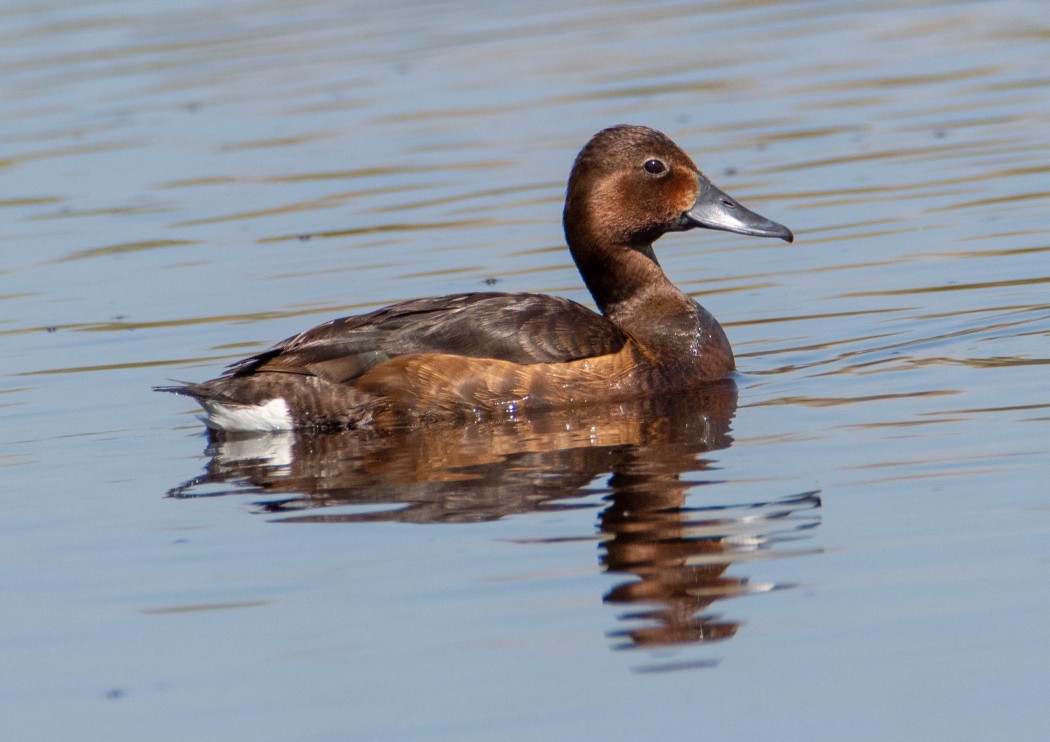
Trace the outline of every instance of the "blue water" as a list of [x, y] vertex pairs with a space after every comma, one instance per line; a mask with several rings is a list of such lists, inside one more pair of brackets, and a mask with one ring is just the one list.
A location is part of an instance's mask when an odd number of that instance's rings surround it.
[[[0, 11], [0, 487], [5, 517], [0, 520], [0, 731], [5, 739], [390, 740], [722, 738], [1044, 740], [1050, 547], [1047, 253], [1050, 21], [1038, 0], [889, 2], [507, 3], [317, 2], [7, 3]], [[645, 123], [669, 133], [727, 193], [796, 231], [793, 247], [716, 232], [668, 235], [656, 247], [667, 273], [723, 321], [739, 358], [734, 385], [706, 396], [375, 439], [347, 434], [210, 445], [189, 401], [149, 391], [168, 379], [205, 380], [226, 364], [318, 322], [413, 297], [473, 290], [543, 291], [588, 301], [559, 233], [563, 187], [574, 153], [596, 130], [618, 122]]]

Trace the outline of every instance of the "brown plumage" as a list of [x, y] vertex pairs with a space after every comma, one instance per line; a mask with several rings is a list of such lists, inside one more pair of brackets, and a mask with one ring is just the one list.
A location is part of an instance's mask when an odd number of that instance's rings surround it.
[[665, 232], [701, 227], [793, 240], [790, 230], [749, 211], [714, 186], [667, 136], [646, 127], [617, 126], [597, 133], [577, 156], [568, 184], [563, 220], [568, 246], [601, 315], [563, 298], [537, 294], [477, 293], [414, 300], [393, 305], [368, 314], [334, 320], [287, 339], [268, 350], [232, 365], [222, 377], [201, 383], [157, 389], [195, 397], [207, 410], [206, 424], [219, 430], [255, 432], [293, 427], [385, 427], [411, 422], [503, 415], [619, 399], [696, 385], [726, 377], [734, 368], [732, 349], [716, 319], [666, 279], [651, 246]]

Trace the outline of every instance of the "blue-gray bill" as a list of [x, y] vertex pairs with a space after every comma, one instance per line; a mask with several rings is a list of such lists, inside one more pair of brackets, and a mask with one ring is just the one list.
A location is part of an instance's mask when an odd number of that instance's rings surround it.
[[793, 243], [793, 233], [785, 226], [764, 217], [748, 209], [720, 189], [701, 174], [698, 178], [700, 185], [699, 194], [693, 206], [681, 216], [683, 229], [698, 227], [763, 237], [776, 237]]

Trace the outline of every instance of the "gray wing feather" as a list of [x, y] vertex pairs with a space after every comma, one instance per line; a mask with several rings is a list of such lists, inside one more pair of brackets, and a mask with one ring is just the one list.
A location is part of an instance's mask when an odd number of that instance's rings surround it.
[[267, 351], [235, 363], [227, 372], [227, 376], [240, 376], [266, 370], [315, 375], [334, 382], [348, 382], [390, 358], [406, 354], [435, 353], [497, 359], [524, 364], [563, 362], [613, 353], [621, 349], [626, 339], [622, 332], [606, 318], [565, 298], [534, 294], [476, 293], [405, 301], [367, 314], [333, 320], [287, 339]]

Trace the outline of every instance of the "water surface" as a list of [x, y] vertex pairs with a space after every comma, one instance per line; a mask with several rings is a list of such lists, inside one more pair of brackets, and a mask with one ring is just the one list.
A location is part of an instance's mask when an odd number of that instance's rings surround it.
[[[629, 739], [677, 735], [803, 739], [1043, 739], [1050, 556], [1047, 207], [1050, 202], [1050, 22], [1038, 0], [890, 2], [504, 3], [349, 2], [74, 3], [61, 0], [0, 8], [0, 337], [0, 489], [4, 497], [1, 725], [9, 739]], [[656, 247], [667, 273], [723, 321], [739, 357], [736, 379], [700, 394], [450, 430], [209, 442], [187, 401], [148, 391], [169, 378], [198, 380], [311, 324], [411, 297], [476, 290], [543, 291], [589, 301], [560, 236], [561, 197], [572, 156], [594, 131], [624, 121], [665, 130], [731, 195], [796, 231], [795, 246], [713, 232], [668, 235]]]

